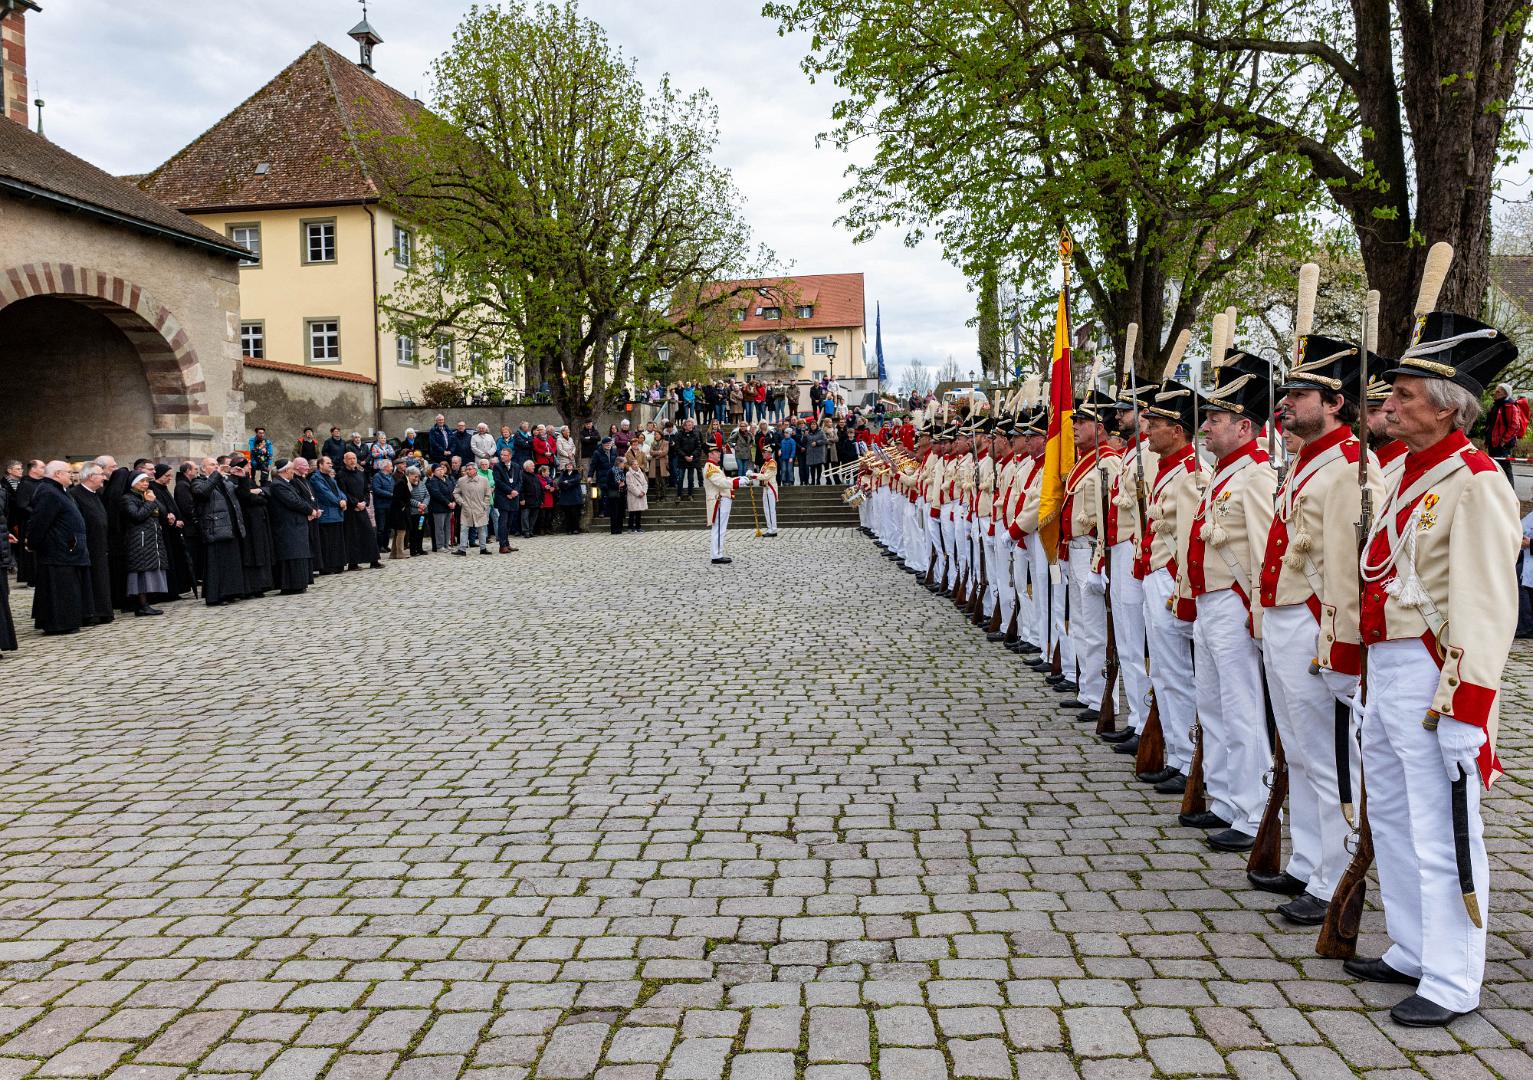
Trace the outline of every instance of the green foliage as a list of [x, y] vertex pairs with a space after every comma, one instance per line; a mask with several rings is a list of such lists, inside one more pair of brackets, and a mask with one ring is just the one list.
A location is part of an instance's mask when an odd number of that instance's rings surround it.
[[603, 409], [628, 382], [636, 359], [667, 333], [693, 339], [722, 300], [707, 283], [757, 273], [769, 256], [752, 250], [729, 173], [711, 162], [717, 139], [717, 114], [705, 91], [683, 94], [664, 77], [651, 94], [597, 24], [579, 16], [574, 2], [471, 7], [455, 32], [452, 47], [433, 66], [430, 102], [405, 139], [374, 138], [393, 180], [384, 200], [390, 209], [415, 223], [437, 252], [434, 259], [421, 258], [388, 301], [391, 321], [428, 330], [447, 326], [491, 356], [513, 349], [551, 383], [555, 403], [572, 424]]
[[464, 406], [467, 396], [464, 386], [454, 379], [441, 379], [426, 383], [421, 387], [422, 403], [426, 407], [439, 409]]

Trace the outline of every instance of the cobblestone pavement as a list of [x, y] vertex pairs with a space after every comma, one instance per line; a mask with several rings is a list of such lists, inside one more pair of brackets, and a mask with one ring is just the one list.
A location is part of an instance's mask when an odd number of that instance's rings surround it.
[[[1241, 864], [1175, 824], [1172, 801], [1149, 792], [1010, 654], [984, 641], [852, 532], [803, 531], [774, 541], [732, 536], [733, 567], [708, 566], [703, 533], [537, 540], [512, 557], [431, 558], [325, 581], [310, 594], [213, 611], [185, 602], [157, 621], [127, 620], [82, 637], [26, 640], [2, 663], [9, 707], [0, 719], [0, 1078], [425, 1080], [601, 1077], [605, 1080], [1215, 1076], [1533, 1077], [1533, 939], [1528, 762], [1533, 656], [1519, 651], [1503, 730], [1509, 775], [1486, 804], [1496, 890], [1484, 1009], [1443, 1032], [1397, 1029], [1385, 1013], [1403, 989], [1356, 984], [1271, 914], [1274, 898], [1245, 889]], [[1378, 949], [1383, 920], [1370, 911], [1364, 949]]]

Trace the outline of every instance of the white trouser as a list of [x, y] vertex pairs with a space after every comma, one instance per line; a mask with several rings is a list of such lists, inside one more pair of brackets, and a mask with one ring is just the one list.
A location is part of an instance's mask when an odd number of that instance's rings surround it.
[[717, 503], [711, 529], [711, 558], [720, 558], [724, 556], [724, 542], [729, 518], [733, 502], [732, 498], [720, 497]]
[[1002, 559], [1000, 530], [996, 527], [991, 517], [980, 517], [979, 522], [980, 539], [984, 549], [986, 588], [983, 600], [983, 613], [988, 619], [999, 609], [1002, 579], [1010, 573], [1009, 560]]
[[1203, 774], [1209, 809], [1239, 832], [1256, 836], [1269, 794], [1262, 780], [1271, 759], [1266, 732], [1260, 649], [1248, 630], [1249, 608], [1232, 589], [1204, 594], [1197, 598], [1197, 618], [1192, 628], [1195, 647], [1197, 715], [1203, 738]]
[[995, 541], [995, 560], [992, 572], [997, 592], [997, 600], [1001, 614], [1000, 629], [1004, 632], [1009, 629], [1012, 615], [1016, 608], [1016, 592], [1015, 575], [1017, 562], [1015, 543], [1003, 526], [997, 523]]
[[875, 498], [871, 495], [859, 504], [857, 508], [859, 520], [859, 525], [865, 528], [873, 528], [876, 521], [873, 517], [875, 505]]
[[955, 505], [950, 502], [941, 506], [939, 519], [944, 547], [943, 572], [941, 579], [944, 588], [955, 589], [961, 569], [956, 542]]
[[1028, 640], [1040, 647], [1046, 660], [1052, 657], [1052, 640], [1050, 636], [1050, 569], [1042, 540], [1036, 532], [1027, 535], [1029, 580], [1032, 590], [1031, 611], [1032, 617], [1030, 623], [1032, 635]]
[[940, 505], [937, 509], [937, 516], [933, 517], [928, 513], [927, 521], [928, 539], [932, 549], [931, 555], [930, 576], [932, 581], [940, 586], [946, 583], [948, 568], [948, 556], [943, 528], [943, 517]]
[[1192, 624], [1179, 619], [1166, 605], [1175, 592], [1176, 582], [1165, 567], [1150, 573], [1144, 580], [1145, 616], [1151, 663], [1151, 679], [1155, 692], [1164, 737], [1166, 762], [1184, 774], [1190, 770], [1193, 752], [1191, 729], [1195, 713], [1192, 643]]
[[766, 526], [765, 531], [773, 533], [777, 532], [777, 511], [778, 495], [769, 487], [763, 486], [761, 490], [761, 499], [762, 511]]
[[1143, 584], [1133, 576], [1134, 543], [1127, 541], [1114, 545], [1109, 551], [1111, 578], [1110, 590], [1120, 674], [1128, 707], [1127, 727], [1136, 732], [1141, 731], [1147, 714], [1150, 682], [1145, 663], [1145, 620]]
[[967, 589], [972, 590], [974, 579], [970, 541], [970, 524], [967, 513], [962, 504], [952, 504], [954, 549], [957, 563], [956, 583], [959, 576], [964, 580]]
[[919, 573], [925, 573], [930, 565], [931, 557], [929, 530], [929, 512], [924, 498], [918, 497], [912, 506], [906, 520], [907, 534], [907, 563]]
[[1061, 660], [1061, 670], [1067, 680], [1078, 681], [1074, 643], [1067, 632], [1070, 615], [1069, 607], [1070, 565], [1068, 558], [1061, 558], [1049, 571], [1050, 588], [1048, 621], [1049, 625], [1050, 653], [1054, 645], [1059, 645]]
[[1075, 657], [1079, 662], [1079, 699], [1089, 707], [1097, 707], [1103, 699], [1105, 690], [1106, 626], [1106, 601], [1102, 576], [1092, 569], [1096, 545], [1095, 539], [1079, 538], [1069, 541], [1069, 636]]
[[[1309, 671], [1316, 652], [1318, 623], [1308, 607], [1301, 604], [1264, 609], [1262, 649], [1276, 722], [1285, 753], [1289, 783], [1289, 818], [1292, 853], [1286, 872], [1308, 883], [1308, 893], [1328, 902], [1350, 859], [1346, 846], [1351, 831], [1340, 809], [1335, 748], [1334, 697], [1324, 678]], [[1354, 801], [1357, 793], [1357, 754], [1351, 754]]]
[[1042, 648], [1037, 633], [1035, 601], [1028, 591], [1032, 566], [1031, 546], [1036, 546], [1036, 539], [1019, 542], [1013, 541], [1012, 552], [1012, 581], [1017, 612], [1018, 639]]
[[[1394, 944], [1382, 957], [1393, 969], [1422, 979], [1416, 993], [1449, 1009], [1462, 1013], [1478, 1008], [1486, 954], [1486, 929], [1473, 926], [1463, 904], [1453, 839], [1451, 789], [1441, 758], [1436, 732], [1421, 725], [1439, 684], [1440, 672], [1422, 640], [1412, 639], [1381, 642], [1368, 649], [1369, 682], [1362, 741], [1368, 794], [1367, 817], [1371, 828], [1387, 929]], [[1490, 911], [1490, 877], [1480, 809], [1482, 782], [1476, 772], [1466, 780], [1470, 856], [1475, 887], [1483, 921]]]

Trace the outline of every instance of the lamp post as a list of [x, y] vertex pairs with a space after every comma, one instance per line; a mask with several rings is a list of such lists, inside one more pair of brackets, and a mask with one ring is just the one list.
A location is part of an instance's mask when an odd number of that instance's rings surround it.
[[835, 340], [830, 340], [824, 345], [825, 352], [828, 358], [829, 368], [829, 380], [834, 382], [834, 361], [837, 354], [838, 344]]

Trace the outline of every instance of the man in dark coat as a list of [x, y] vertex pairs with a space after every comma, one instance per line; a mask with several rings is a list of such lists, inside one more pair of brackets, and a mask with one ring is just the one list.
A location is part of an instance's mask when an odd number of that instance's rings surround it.
[[434, 465], [449, 458], [452, 452], [451, 443], [451, 433], [442, 414], [438, 414], [435, 418], [433, 425], [428, 431], [427, 435], [428, 461]]
[[625, 518], [624, 482], [612, 436], [604, 436], [597, 451], [591, 459], [589, 475], [598, 488], [605, 511], [609, 518], [611, 534], [621, 534]]
[[8, 475], [0, 480], [0, 652], [16, 651], [18, 646], [13, 619], [9, 603], [9, 572], [14, 562], [9, 538], [8, 510], [16, 485], [20, 478], [18, 469], [14, 477]]
[[65, 489], [71, 480], [68, 463], [53, 461], [46, 464], [32, 500], [26, 541], [36, 558], [36, 573], [33, 615], [35, 625], [46, 634], [66, 634], [78, 631], [93, 608], [90, 559], [84, 520], [78, 508]]
[[241, 557], [245, 575], [246, 595], [256, 599], [274, 586], [273, 575], [274, 554], [265, 487], [257, 482], [248, 463], [236, 455], [229, 462], [229, 478], [235, 489], [245, 523], [244, 535], [241, 540]]
[[272, 536], [276, 559], [276, 583], [282, 594], [293, 594], [305, 591], [311, 580], [311, 565], [309, 524], [319, 516], [318, 506], [295, 483], [293, 463], [280, 458], [275, 464], [275, 475], [267, 489]]
[[89, 625], [110, 623], [113, 619], [114, 611], [111, 601], [108, 515], [100, 493], [107, 478], [105, 471], [97, 464], [88, 464], [81, 469], [79, 481], [71, 487], [69, 494], [76, 504], [85, 523], [87, 542], [90, 558], [93, 602], [91, 610], [85, 614], [84, 623]]
[[114, 609], [128, 611], [126, 588], [126, 569], [123, 554], [123, 524], [121, 518], [121, 497], [128, 491], [132, 470], [119, 466], [115, 459], [108, 454], [95, 459], [95, 464], [102, 468], [107, 477], [100, 494], [107, 514], [108, 526], [108, 550], [110, 559], [111, 581], [110, 599]]
[[162, 511], [159, 521], [169, 564], [167, 574], [169, 592], [152, 598], [156, 602], [179, 599], [192, 587], [189, 558], [183, 541], [185, 524], [182, 519], [170, 486], [172, 470], [168, 464], [160, 463], [153, 466], [153, 478], [149, 487]]
[[[311, 508], [318, 511], [320, 508], [311, 483], [310, 476], [314, 468], [309, 459], [298, 457], [292, 460], [293, 470], [292, 483]], [[308, 522], [309, 548], [309, 584], [313, 583], [319, 572], [320, 550], [319, 516], [317, 512]]]
[[497, 527], [499, 550], [502, 554], [517, 550], [508, 543], [512, 534], [520, 535], [521, 487], [522, 471], [514, 465], [511, 448], [502, 448], [492, 469], [493, 504], [497, 514]]
[[679, 498], [691, 498], [701, 481], [701, 468], [703, 461], [703, 439], [696, 427], [695, 421], [689, 418], [673, 439], [672, 448], [676, 452], [679, 477], [675, 485]]
[[333, 425], [330, 429], [330, 435], [321, 447], [321, 454], [331, 460], [337, 470], [341, 468], [342, 459], [347, 448], [346, 442], [341, 436], [341, 429]]
[[242, 598], [247, 592], [239, 545], [246, 528], [234, 487], [222, 473], [220, 460], [210, 457], [203, 460], [201, 475], [190, 483], [197, 512], [198, 524], [205, 560], [204, 597], [207, 606], [216, 606]]
[[356, 454], [348, 450], [343, 459], [343, 465], [336, 478], [343, 497], [341, 508], [344, 518], [348, 570], [356, 570], [364, 560], [373, 568], [381, 568], [376, 533], [367, 513], [369, 482]]
[[35, 554], [25, 543], [30, 517], [31, 503], [43, 478], [44, 461], [34, 459], [28, 461], [18, 481], [9, 505], [10, 532], [21, 542], [15, 553], [18, 585], [31, 585], [35, 578]]
[[462, 462], [466, 463], [474, 460], [474, 455], [472, 447], [472, 432], [468, 431], [466, 422], [460, 420], [457, 424], [455, 430], [450, 434], [449, 451], [450, 455], [456, 455]]
[[189, 559], [189, 569], [194, 593], [204, 577], [204, 562], [195, 501], [192, 492], [192, 483], [197, 475], [196, 464], [186, 461], [179, 469], [173, 495], [176, 516], [182, 527], [181, 537]]

